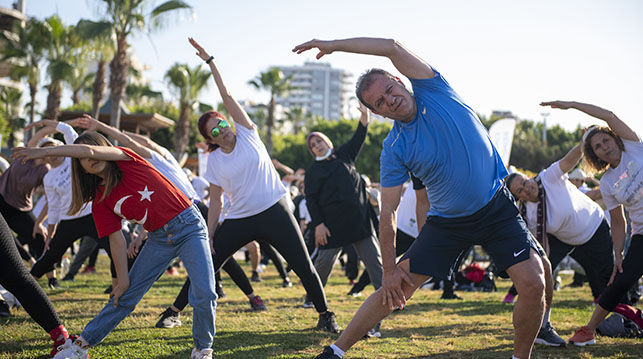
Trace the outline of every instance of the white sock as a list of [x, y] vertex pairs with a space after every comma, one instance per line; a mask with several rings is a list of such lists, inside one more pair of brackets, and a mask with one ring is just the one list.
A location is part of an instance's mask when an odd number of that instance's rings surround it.
[[333, 349], [335, 355], [339, 356], [342, 359], [344, 355], [346, 353], [339, 348], [339, 347], [334, 344], [333, 344], [329, 347], [332, 349]]
[[512, 355], [512, 359], [521, 359], [517, 357]]
[[550, 313], [550, 309], [546, 309], [544, 315], [541, 326], [541, 328], [545, 328], [545, 326], [549, 323]]

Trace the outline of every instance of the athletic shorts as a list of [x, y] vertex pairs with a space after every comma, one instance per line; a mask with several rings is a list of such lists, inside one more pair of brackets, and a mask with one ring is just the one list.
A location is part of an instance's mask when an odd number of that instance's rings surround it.
[[418, 237], [400, 261], [410, 258], [410, 272], [425, 275], [445, 280], [450, 279], [455, 269], [454, 267], [459, 256], [473, 245], [482, 245], [495, 263], [498, 273], [503, 273], [508, 268], [529, 258], [530, 248], [534, 248], [541, 256], [546, 256], [529, 231], [519, 212], [509, 191], [506, 187], [502, 186], [485, 206], [470, 216], [451, 218], [435, 216], [429, 216]]

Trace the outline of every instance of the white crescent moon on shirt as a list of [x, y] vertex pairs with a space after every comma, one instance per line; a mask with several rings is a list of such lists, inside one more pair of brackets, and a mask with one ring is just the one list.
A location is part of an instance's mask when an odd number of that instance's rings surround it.
[[[129, 220], [129, 219], [124, 216], [121, 211], [122, 204], [123, 204], [125, 200], [132, 196], [133, 195], [127, 195], [118, 200], [114, 207], [114, 212], [118, 215], [124, 219]], [[133, 219], [134, 222], [143, 225], [146, 221], [148, 213], [148, 209], [146, 208], [145, 212], [144, 217], [140, 220]]]

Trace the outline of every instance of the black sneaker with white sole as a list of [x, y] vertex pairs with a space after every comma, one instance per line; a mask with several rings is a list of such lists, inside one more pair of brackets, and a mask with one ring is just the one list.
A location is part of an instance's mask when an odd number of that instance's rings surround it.
[[555, 347], [566, 347], [566, 341], [559, 336], [555, 329], [551, 324], [552, 323], [547, 323], [544, 327], [540, 329], [536, 339], [535, 343]]
[[326, 346], [321, 354], [315, 357], [315, 359], [343, 359], [336, 355], [333, 350], [330, 346]]
[[336, 321], [336, 317], [333, 312], [327, 311], [327, 312], [319, 315], [319, 319], [317, 325], [317, 329], [328, 332], [333, 333], [339, 333], [341, 330]]
[[160, 316], [162, 317], [158, 321], [155, 326], [157, 328], [171, 328], [183, 325], [182, 324], [179, 318], [180, 314], [174, 311], [170, 308], [167, 308]]

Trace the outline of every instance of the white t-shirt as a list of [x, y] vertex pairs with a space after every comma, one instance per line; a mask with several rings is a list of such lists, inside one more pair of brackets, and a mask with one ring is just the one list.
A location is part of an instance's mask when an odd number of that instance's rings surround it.
[[300, 201], [299, 206], [299, 214], [300, 218], [304, 220], [305, 223], [309, 223], [313, 220], [312, 219], [306, 205], [306, 198], [304, 198]]
[[397, 212], [397, 229], [401, 230], [412, 237], [417, 238], [419, 231], [417, 226], [416, 203], [416, 196], [415, 191], [413, 188], [413, 183], [411, 182], [407, 184], [407, 185], [400, 202]]
[[[547, 232], [555, 236], [564, 243], [575, 246], [581, 245], [590, 240], [604, 219], [603, 211], [600, 206], [576, 188], [568, 179], [567, 174], [562, 172], [558, 160], [539, 174], [546, 193], [547, 219]], [[526, 202], [526, 211], [528, 227], [535, 236], [537, 223], [537, 210], [538, 204], [533, 202]]]
[[629, 213], [632, 226], [632, 234], [643, 234], [643, 143], [639, 142], [622, 139], [625, 149], [622, 153], [619, 165], [615, 168], [609, 168], [602, 177], [600, 183], [600, 188], [603, 198], [608, 210], [612, 210], [622, 204]]
[[236, 144], [231, 153], [225, 153], [219, 149], [209, 153], [207, 164], [207, 168], [204, 178], [211, 183], [222, 188], [230, 197], [230, 209], [225, 217], [231, 219], [248, 217], [259, 213], [269, 208], [287, 194], [287, 190], [283, 185], [261, 140], [254, 125], [250, 130], [241, 125], [236, 125]]
[[[72, 202], [72, 183], [71, 158], [65, 157], [61, 165], [51, 168], [48, 173], [44, 176], [43, 181], [48, 207], [48, 213], [47, 223], [50, 225], [57, 224], [62, 220], [66, 220], [78, 218], [91, 214], [91, 203], [85, 206], [76, 215], [67, 215]], [[56, 130], [64, 135], [65, 143], [72, 144], [78, 136], [74, 129], [70, 125], [61, 122], [57, 126]]]
[[192, 180], [192, 185], [198, 196], [201, 202], [204, 202], [208, 194], [209, 187], [209, 183], [203, 178], [199, 176], [195, 176]]
[[184, 194], [191, 200], [198, 200], [199, 198], [187, 176], [178, 165], [178, 163], [175, 165], [170, 162], [163, 156], [155, 151], [149, 151], [152, 153], [152, 157], [148, 161], [162, 174]]

